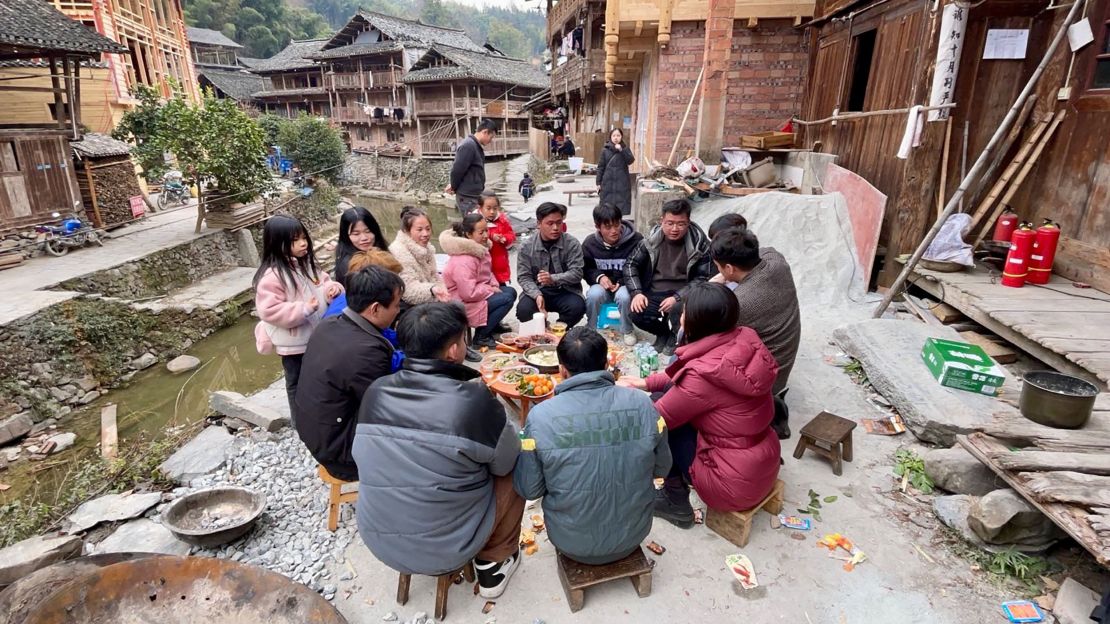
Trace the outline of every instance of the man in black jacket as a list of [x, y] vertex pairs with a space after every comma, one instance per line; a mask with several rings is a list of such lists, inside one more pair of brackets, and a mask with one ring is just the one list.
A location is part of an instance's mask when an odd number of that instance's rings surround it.
[[709, 238], [690, 218], [691, 207], [687, 199], [673, 199], [662, 204], [662, 221], [639, 245], [625, 264], [626, 285], [632, 295], [631, 318], [636, 326], [656, 335], [655, 349], [666, 355], [673, 354], [677, 341], [684, 292], [690, 283], [707, 280], [716, 273], [709, 251]]
[[624, 265], [643, 238], [635, 229], [631, 222], [623, 221], [621, 210], [611, 203], [603, 203], [594, 208], [593, 215], [596, 232], [586, 237], [582, 244], [584, 259], [584, 277], [589, 286], [586, 297], [587, 327], [597, 330], [598, 318], [602, 305], [615, 302], [620, 312], [620, 327], [626, 345], [632, 346], [637, 343], [630, 318], [631, 294], [624, 284]]
[[358, 527], [365, 544], [380, 561], [403, 574], [439, 575], [459, 569], [473, 557], [481, 596], [489, 598], [500, 596], [519, 562], [519, 538], [524, 502], [513, 490], [511, 474], [521, 448], [519, 433], [496, 397], [483, 384], [474, 382], [479, 372], [464, 365], [468, 324], [465, 311], [460, 304], [437, 302], [419, 305], [406, 312], [398, 327], [399, 341], [407, 356], [400, 372], [377, 380], [367, 392], [361, 406], [353, 453], [359, 469]]
[[295, 424], [298, 434], [316, 460], [334, 477], [348, 481], [358, 480], [357, 467], [351, 455], [359, 409], [365, 392], [373, 381], [391, 373], [394, 347], [383, 333], [393, 322], [399, 311], [404, 285], [398, 275], [380, 267], [370, 266], [347, 276], [347, 306], [340, 315], [325, 319], [314, 331], [305, 351], [296, 398], [299, 417]]
[[450, 183], [445, 191], [456, 196], [456, 207], [462, 217], [477, 208], [480, 196], [485, 187], [484, 154], [484, 147], [491, 143], [497, 132], [497, 125], [493, 120], [487, 119], [480, 122], [475, 133], [462, 141], [455, 151], [455, 159], [450, 174]]

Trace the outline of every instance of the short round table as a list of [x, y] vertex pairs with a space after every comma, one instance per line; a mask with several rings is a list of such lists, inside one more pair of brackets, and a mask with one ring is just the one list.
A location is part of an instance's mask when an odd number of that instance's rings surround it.
[[[488, 382], [484, 376], [482, 378], [492, 392], [503, 399], [518, 416], [521, 428], [525, 425], [528, 413], [533, 406], [552, 397], [553, 393], [541, 398], [536, 398], [523, 395], [513, 385], [499, 381], [495, 378]], [[557, 374], [551, 375], [556, 385], [563, 379]]]

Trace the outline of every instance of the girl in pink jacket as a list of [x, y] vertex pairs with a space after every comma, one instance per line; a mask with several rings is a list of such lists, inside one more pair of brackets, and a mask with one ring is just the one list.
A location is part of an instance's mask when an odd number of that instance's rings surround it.
[[516, 297], [516, 291], [508, 286], [501, 286], [492, 271], [487, 219], [481, 213], [471, 213], [454, 225], [452, 231], [444, 231], [439, 238], [441, 247], [450, 257], [443, 273], [443, 279], [451, 299], [463, 302], [470, 326], [475, 328], [473, 344], [478, 347], [496, 347], [493, 331], [510, 310]]
[[256, 347], [261, 354], [276, 352], [282, 359], [292, 422], [296, 416], [295, 397], [303, 355], [313, 328], [318, 323], [331, 300], [343, 292], [343, 288], [318, 267], [309, 233], [301, 221], [291, 216], [277, 215], [268, 220], [264, 228], [261, 264], [254, 277], [256, 311], [260, 321], [255, 327]]

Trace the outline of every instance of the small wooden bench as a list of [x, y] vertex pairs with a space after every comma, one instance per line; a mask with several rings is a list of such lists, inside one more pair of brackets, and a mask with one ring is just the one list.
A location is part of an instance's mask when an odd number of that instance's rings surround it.
[[[463, 578], [469, 583], [473, 583], [475, 579], [475, 572], [472, 561], [466, 563], [462, 568], [446, 574], [436, 576], [436, 597], [434, 615], [435, 620], [442, 621], [446, 618], [448, 594], [451, 585], [461, 583]], [[402, 573], [398, 577], [397, 600], [398, 604], [403, 606], [408, 602], [411, 579], [411, 575]]]
[[707, 527], [734, 544], [741, 547], [746, 546], [749, 540], [753, 517], [761, 510], [773, 515], [781, 514], [784, 504], [784, 482], [777, 479], [770, 493], [754, 508], [744, 511], [732, 512], [715, 510], [711, 508], [707, 509], [705, 523]]
[[832, 461], [834, 475], [842, 476], [842, 461], [852, 462], [853, 456], [852, 433], [857, 425], [854, 421], [823, 411], [801, 428], [799, 440], [793, 455], [795, 459], [800, 459], [807, 448]]
[[653, 564], [645, 556], [642, 548], [637, 547], [635, 551], [626, 557], [613, 563], [602, 565], [588, 565], [572, 560], [559, 552], [557, 559], [558, 575], [566, 596], [571, 612], [577, 612], [583, 608], [585, 588], [618, 579], [629, 578], [639, 597], [647, 597], [651, 594]]
[[318, 473], [320, 477], [329, 487], [329, 494], [327, 528], [332, 532], [337, 531], [340, 509], [343, 503], [355, 503], [358, 498], [358, 490], [343, 492], [343, 486], [355, 484], [355, 482], [343, 481], [331, 475], [322, 465], [318, 465]]
[[580, 189], [578, 190], [571, 190], [563, 191], [566, 196], [567, 194], [567, 204], [568, 206], [572, 205], [573, 198], [575, 195], [592, 196], [598, 195], [596, 189]]

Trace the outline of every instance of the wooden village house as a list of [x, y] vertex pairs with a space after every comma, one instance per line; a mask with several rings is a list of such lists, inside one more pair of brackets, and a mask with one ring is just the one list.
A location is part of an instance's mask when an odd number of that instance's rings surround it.
[[[90, 131], [108, 133], [137, 101], [132, 97], [135, 85], [152, 86], [168, 97], [174, 84], [188, 99], [197, 100], [199, 92], [185, 32], [184, 17], [179, 0], [40, 0], [122, 46], [120, 53], [106, 54], [86, 63], [81, 80], [83, 88], [81, 121]], [[51, 118], [51, 98], [48, 92], [28, 93], [19, 98], [9, 100], [4, 109], [6, 118], [11, 122], [34, 123]], [[46, 67], [29, 69], [42, 75], [38, 81], [28, 81], [28, 86], [49, 87], [50, 81]], [[0, 68], [0, 80], [12, 72]]]
[[0, 65], [5, 76], [0, 85], [0, 99], [6, 112], [16, 109], [23, 95], [42, 96], [47, 102], [37, 116], [5, 114], [0, 123], [0, 231], [14, 230], [53, 219], [52, 212], [67, 214], [80, 210], [82, 201], [72, 163], [70, 141], [80, 139], [84, 120], [81, 102], [89, 90], [83, 87], [82, 70], [91, 61], [99, 61], [104, 53], [123, 53], [127, 49], [84, 25], [67, 17], [42, 0], [5, 0], [0, 5]]
[[326, 40], [322, 39], [308, 40], [294, 40], [272, 57], [257, 61], [251, 71], [263, 78], [263, 87], [251, 95], [261, 110], [266, 112], [292, 118], [301, 113], [328, 118], [331, 114], [331, 106], [323, 72], [308, 56], [320, 50]]
[[547, 130], [569, 133], [586, 162], [595, 162], [611, 128], [622, 128], [642, 167], [651, 160], [665, 162], [676, 144], [677, 161], [696, 150], [708, 162], [717, 162], [723, 146], [738, 145], [741, 135], [777, 129], [800, 110], [808, 60], [805, 32], [800, 26], [814, 13], [813, 1], [691, 0], [561, 0], [553, 4], [549, 0], [547, 10], [551, 59], [551, 105], [565, 109], [565, 122], [547, 123]]
[[201, 28], [190, 27], [186, 29], [198, 82], [201, 89], [211, 89], [218, 98], [230, 98], [245, 106], [252, 106], [254, 102], [253, 94], [265, 88], [265, 81], [259, 76], [250, 72], [239, 62], [238, 51], [243, 47], [218, 31]]

